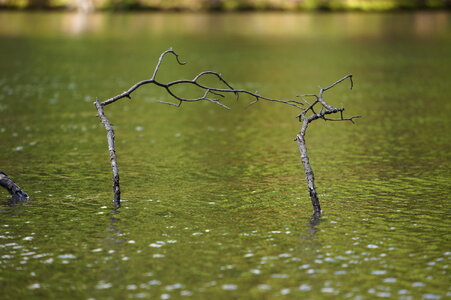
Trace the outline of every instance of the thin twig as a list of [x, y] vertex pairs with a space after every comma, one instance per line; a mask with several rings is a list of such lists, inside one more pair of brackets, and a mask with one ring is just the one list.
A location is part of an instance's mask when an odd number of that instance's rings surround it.
[[[103, 110], [104, 107], [124, 98], [131, 98], [131, 95], [135, 90], [144, 85], [154, 85], [164, 89], [168, 94], [176, 103], [168, 101], [157, 101], [157, 102], [173, 106], [180, 107], [183, 102], [191, 102], [206, 101], [220, 106], [229, 110], [229, 107], [219, 101], [225, 99], [225, 95], [232, 93], [236, 95], [237, 101], [241, 94], [247, 95], [255, 99], [248, 105], [255, 104], [262, 100], [284, 104], [295, 107], [302, 111], [296, 116], [302, 124], [300, 131], [296, 138], [299, 147], [309, 189], [310, 195], [314, 209], [314, 216], [320, 216], [321, 210], [314, 182], [313, 171], [309, 162], [305, 140], [305, 134], [308, 126], [313, 120], [322, 119], [326, 121], [350, 121], [361, 116], [343, 117], [344, 108], [335, 108], [324, 100], [323, 95], [325, 92], [349, 78], [350, 82], [350, 88], [353, 89], [353, 84], [352, 75], [347, 75], [332, 84], [326, 88], [320, 88], [319, 94], [306, 94], [298, 95], [303, 102], [295, 100], [285, 100], [266, 97], [261, 95], [257, 92], [252, 92], [242, 89], [235, 89], [224, 79], [220, 73], [209, 71], [201, 72], [190, 80], [185, 79], [172, 81], [167, 83], [159, 82], [156, 78], [161, 65], [165, 57], [170, 54], [174, 55], [178, 64], [182, 65], [187, 64], [179, 59], [179, 55], [171, 48], [161, 54], [155, 67], [151, 78], [138, 82], [125, 91], [113, 97], [102, 102], [96, 101], [95, 105], [102, 123], [107, 131], [108, 141], [111, 163], [113, 170], [113, 184], [115, 204], [120, 205], [119, 175], [114, 144], [114, 132], [112, 127]], [[177, 86], [182, 86], [184, 85], [193, 85], [204, 92], [202, 96], [197, 98], [188, 98], [175, 94], [171, 89]], [[220, 84], [225, 87], [210, 86], [199, 82], [206, 76], [214, 76]], [[340, 113], [340, 118], [327, 118], [326, 115], [331, 115], [336, 113]], [[314, 97], [315, 101], [310, 104], [304, 97]], [[316, 113], [316, 106], [320, 106], [320, 112]], [[219, 97], [215, 99], [208, 97], [211, 95]], [[304, 101], [308, 106], [304, 108]]]

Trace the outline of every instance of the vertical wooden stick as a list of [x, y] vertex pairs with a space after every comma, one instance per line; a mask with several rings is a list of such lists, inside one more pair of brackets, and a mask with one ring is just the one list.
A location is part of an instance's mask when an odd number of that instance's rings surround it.
[[304, 168], [305, 174], [310, 196], [314, 211], [313, 216], [316, 217], [321, 217], [321, 210], [320, 203], [318, 198], [314, 181], [314, 174], [310, 164], [306, 145], [305, 140], [305, 133], [308, 125], [308, 121], [304, 120], [300, 133], [296, 137], [296, 141], [297, 141], [302, 163]]
[[111, 124], [105, 115], [102, 104], [97, 100], [93, 103], [97, 109], [98, 113], [98, 117], [99, 117], [107, 132], [107, 136], [110, 159], [111, 165], [113, 172], [113, 184], [114, 202], [117, 208], [121, 207], [120, 206], [120, 184], [119, 173], [116, 155], [115, 146], [115, 137], [113, 128]]

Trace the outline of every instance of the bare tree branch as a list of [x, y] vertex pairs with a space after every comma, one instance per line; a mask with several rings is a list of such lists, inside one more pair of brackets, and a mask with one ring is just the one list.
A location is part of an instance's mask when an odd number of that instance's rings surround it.
[[[131, 98], [131, 94], [140, 87], [148, 84], [155, 85], [166, 90], [168, 94], [176, 103], [168, 101], [157, 101], [160, 103], [180, 107], [183, 102], [190, 102], [207, 101], [228, 109], [230, 108], [220, 101], [225, 98], [225, 94], [233, 93], [238, 101], [240, 94], [247, 95], [255, 99], [248, 104], [252, 105], [262, 100], [284, 104], [295, 107], [302, 111], [296, 116], [302, 124], [301, 129], [296, 138], [301, 156], [301, 160], [303, 164], [310, 195], [314, 209], [314, 216], [318, 217], [322, 214], [314, 182], [314, 175], [309, 160], [305, 143], [305, 135], [308, 125], [313, 121], [319, 119], [326, 121], [350, 121], [354, 123], [354, 119], [361, 116], [343, 117], [344, 108], [338, 108], [334, 107], [325, 101], [323, 97], [324, 93], [347, 79], [350, 80], [351, 90], [353, 86], [352, 75], [347, 75], [325, 88], [320, 88], [319, 94], [307, 94], [297, 95], [309, 106], [303, 107], [304, 103], [294, 100], [284, 100], [266, 97], [261, 95], [257, 92], [252, 92], [242, 89], [235, 89], [224, 79], [220, 73], [209, 71], [203, 71], [190, 80], [185, 79], [181, 80], [177, 80], [166, 83], [159, 82], [156, 78], [161, 65], [165, 57], [170, 54], [175, 56], [178, 64], [183, 65], [187, 63], [181, 61], [178, 54], [170, 48], [161, 54], [155, 67], [152, 77], [149, 79], [140, 81], [132, 86], [126, 91], [102, 102], [96, 101], [95, 105], [102, 123], [107, 131], [108, 141], [111, 163], [113, 170], [113, 179], [114, 201], [118, 207], [120, 204], [120, 198], [119, 177], [114, 140], [114, 133], [113, 128], [106, 116], [103, 108], [123, 98]], [[176, 94], [170, 89], [181, 85], [192, 85], [204, 92], [203, 95], [197, 98], [187, 98]], [[225, 87], [210, 86], [199, 82], [206, 76], [214, 76], [220, 84]], [[303, 98], [312, 96], [315, 100], [311, 104]], [[330, 118], [325, 116], [330, 115], [340, 113], [340, 118]], [[316, 113], [316, 106], [320, 107], [320, 112]], [[212, 95], [220, 98], [210, 98]]]
[[[314, 178], [314, 174], [310, 164], [305, 139], [305, 135], [309, 124], [315, 120], [320, 119], [327, 121], [349, 121], [354, 123], [353, 119], [361, 117], [359, 116], [354, 116], [346, 118], [343, 116], [344, 108], [338, 108], [334, 107], [325, 101], [323, 97], [323, 93], [349, 78], [351, 84], [350, 88], [352, 89], [353, 85], [352, 75], [346, 75], [346, 76], [335, 82], [326, 88], [320, 88], [319, 94], [311, 94], [299, 95], [299, 97], [313, 97], [317, 99], [301, 112], [297, 117], [302, 124], [301, 129], [295, 139], [298, 143], [298, 147], [301, 155], [301, 160], [303, 164], [311, 200], [314, 208], [314, 217], [319, 217], [321, 214], [321, 209], [315, 186]], [[340, 112], [340, 118], [326, 118], [327, 115], [335, 114]], [[320, 104], [321, 111], [316, 114], [314, 107]], [[311, 112], [310, 116], [307, 114]]]
[[170, 53], [174, 55], [177, 61], [180, 65], [182, 65], [186, 64], [186, 62], [182, 62], [179, 60], [179, 56], [170, 48], [162, 53], [159, 58], [158, 62], [156, 66], [153, 74], [151, 80], [154, 80], [156, 76], [160, 66], [163, 60], [164, 56]]
[[107, 118], [104, 113], [103, 107], [97, 99], [94, 103], [96, 108], [98, 112], [98, 117], [99, 117], [107, 132], [107, 137], [109, 149], [110, 159], [111, 164], [113, 172], [113, 185], [114, 201], [117, 208], [120, 207], [120, 186], [119, 173], [116, 155], [115, 144], [115, 137], [113, 128], [111, 124]]

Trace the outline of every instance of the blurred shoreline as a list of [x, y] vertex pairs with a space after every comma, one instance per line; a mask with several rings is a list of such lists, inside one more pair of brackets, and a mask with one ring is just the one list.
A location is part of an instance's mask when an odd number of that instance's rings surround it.
[[262, 0], [258, 1], [248, 0], [201, 0], [197, 1], [177, 0], [167, 0], [163, 1], [151, 0], [27, 0], [23, 1], [11, 0], [0, 0], [0, 10], [13, 11], [21, 10], [31, 11], [35, 10], [40, 11], [81, 11], [85, 12], [102, 11], [137, 11], [150, 12], [154, 11], [185, 12], [242, 12], [286, 11], [290, 12], [303, 11], [319, 11], [323, 12], [350, 11], [374, 12], [393, 11], [441, 10], [451, 10], [451, 0], [347, 0]]

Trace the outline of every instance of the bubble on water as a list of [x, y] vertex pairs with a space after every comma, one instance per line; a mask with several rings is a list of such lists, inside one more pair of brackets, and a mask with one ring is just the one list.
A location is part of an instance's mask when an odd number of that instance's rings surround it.
[[326, 293], [335, 293], [335, 289], [331, 287], [323, 287], [321, 290], [321, 292]]
[[161, 285], [161, 281], [157, 280], [152, 280], [147, 283], [150, 285]]
[[255, 255], [252, 253], [248, 253], [243, 256], [247, 258], [249, 257], [253, 257]]
[[150, 247], [158, 248], [161, 247], [165, 245], [165, 242], [161, 241], [157, 241], [157, 242], [149, 244], [149, 248]]
[[163, 258], [166, 256], [163, 254], [155, 254], [151, 257], [156, 258]]
[[280, 256], [278, 257], [291, 257], [292, 255], [288, 253], [283, 253], [278, 255]]
[[266, 291], [271, 290], [271, 286], [267, 284], [259, 284], [258, 287], [259, 290]]
[[233, 265], [228, 265], [224, 266], [222, 266], [221, 265], [220, 270], [230, 270], [235, 268], [235, 266]]
[[170, 244], [173, 244], [177, 242], [177, 240], [167, 240], [166, 242]]
[[384, 282], [387, 283], [393, 283], [397, 282], [397, 279], [395, 278], [388, 278], [384, 279]]
[[299, 286], [298, 289], [298, 290], [303, 291], [309, 291], [313, 288], [308, 284], [303, 284]]
[[143, 127], [141, 126], [136, 126], [135, 129], [135, 131], [140, 132], [144, 131], [143, 130]]
[[13, 151], [19, 152], [23, 150], [25, 148], [22, 146], [18, 146], [14, 148], [13, 147]]
[[413, 284], [412, 282], [412, 287], [423, 287], [426, 285], [422, 282], [414, 282]]
[[252, 272], [250, 273], [257, 275], [261, 274], [261, 270], [257, 269], [253, 269], [249, 271]]
[[142, 299], [149, 298], [149, 295], [146, 293], [145, 293], [141, 292], [143, 293], [138, 293], [133, 295], [134, 298], [140, 298]]
[[130, 290], [136, 290], [137, 288], [138, 287], [134, 284], [129, 284], [131, 285], [127, 285], [127, 289]]
[[30, 285], [29, 284], [28, 289], [34, 290], [32, 289], [37, 289], [41, 288], [41, 285], [39, 283], [35, 283]]
[[51, 264], [55, 261], [54, 260], [53, 258], [49, 258], [49, 259], [42, 261], [41, 262], [45, 264]]
[[99, 281], [97, 285], [96, 284], [96, 289], [108, 289], [112, 287], [113, 286], [112, 283], [110, 283], [103, 281]]
[[288, 295], [291, 291], [291, 289], [287, 288], [285, 288], [281, 290], [280, 293], [282, 295]]
[[224, 290], [235, 290], [237, 289], [237, 285], [233, 284], [223, 284], [221, 288]]
[[168, 294], [163, 294], [159, 297], [164, 300], [169, 299], [170, 299], [171, 296]]
[[382, 298], [387, 298], [391, 297], [391, 293], [389, 292], [379, 292], [375, 295]]
[[165, 287], [166, 290], [171, 291], [176, 289], [180, 289], [183, 288], [183, 285], [179, 283], [174, 283], [176, 284], [169, 285]]
[[272, 274], [271, 277], [274, 278], [287, 278], [290, 277], [286, 274]]
[[423, 299], [441, 299], [441, 296], [435, 294], [427, 293], [429, 294], [424, 294], [423, 297]]
[[64, 254], [57, 256], [62, 259], [75, 259], [76, 257], [75, 255], [71, 254]]
[[375, 270], [370, 273], [373, 275], [384, 275], [388, 272], [385, 270]]
[[335, 273], [333, 274], [338, 275], [343, 275], [347, 274], [347, 271], [343, 270], [338, 270], [340, 271], [335, 271]]
[[25, 237], [21, 240], [27, 241], [29, 241], [33, 240], [34, 237], [28, 236], [26, 237]]
[[204, 234], [201, 232], [196, 232], [191, 234], [194, 236], [198, 236]]
[[137, 243], [133, 240], [130, 240], [126, 243], [133, 244]]
[[367, 248], [374, 249], [378, 248], [378, 246], [373, 244], [369, 244], [368, 246], [367, 244]]
[[329, 262], [335, 262], [335, 260], [333, 258], [329, 257], [328, 257], [324, 259], [324, 261]]
[[91, 250], [91, 252], [95, 252], [94, 253], [103, 251], [103, 249], [102, 248], [99, 248]]
[[187, 290], [182, 290], [181, 292], [180, 290], [180, 295], [183, 296], [192, 296], [193, 294], [191, 291]]

